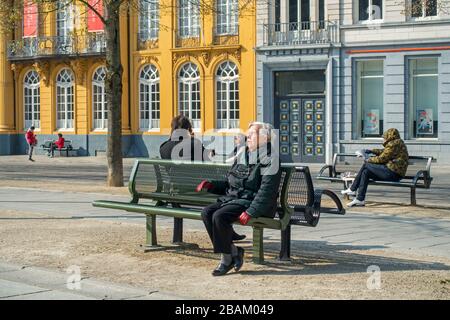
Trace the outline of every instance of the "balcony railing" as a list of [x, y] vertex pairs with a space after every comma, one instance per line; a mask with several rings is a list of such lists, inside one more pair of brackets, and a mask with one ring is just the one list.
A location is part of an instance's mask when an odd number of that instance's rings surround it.
[[84, 55], [103, 55], [106, 51], [106, 42], [104, 32], [99, 32], [97, 33], [89, 33], [85, 35], [78, 36], [74, 35], [61, 37], [46, 37], [48, 36], [24, 38], [17, 40], [8, 41], [8, 60], [20, 60], [33, 59], [41, 57], [63, 56]]
[[137, 33], [137, 46], [138, 50], [146, 50], [151, 49], [158, 48], [158, 41], [159, 43], [158, 37], [158, 33], [155, 32], [154, 34], [147, 32], [140, 32], [142, 33]]
[[196, 47], [200, 46], [201, 40], [202, 35], [200, 27], [189, 27], [191, 28], [186, 28], [179, 30], [176, 31], [175, 47]]
[[313, 44], [325, 44], [338, 42], [338, 26], [336, 22], [328, 21], [310, 21], [312, 22], [290, 23], [268, 24], [263, 24], [263, 42], [265, 46], [281, 46], [290, 45]]
[[230, 26], [218, 26], [214, 29], [213, 40], [213, 44], [216, 45], [235, 45], [239, 44], [239, 29], [238, 25], [234, 25]]

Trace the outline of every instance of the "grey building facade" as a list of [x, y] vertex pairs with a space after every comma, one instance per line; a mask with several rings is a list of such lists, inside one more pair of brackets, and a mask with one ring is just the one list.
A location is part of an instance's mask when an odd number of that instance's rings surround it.
[[411, 155], [433, 155], [439, 163], [450, 164], [450, 1], [424, 1], [348, 0], [272, 0], [258, 5], [257, 72], [257, 119], [274, 123], [281, 133], [280, 151], [283, 158], [301, 162], [331, 162], [333, 153], [340, 152], [351, 152], [363, 148], [379, 147], [383, 140], [382, 133], [389, 128], [398, 128], [407, 145]]

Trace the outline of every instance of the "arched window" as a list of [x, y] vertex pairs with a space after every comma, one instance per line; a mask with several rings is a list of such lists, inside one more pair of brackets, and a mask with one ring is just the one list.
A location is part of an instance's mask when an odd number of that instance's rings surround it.
[[107, 129], [107, 108], [105, 90], [105, 86], [106, 70], [103, 66], [96, 69], [93, 75], [92, 82], [92, 94], [93, 116], [93, 128], [98, 130], [102, 130]]
[[57, 129], [73, 129], [74, 127], [74, 76], [72, 71], [68, 69], [62, 69], [57, 76], [56, 81], [56, 102], [57, 124], [56, 122]]
[[179, 113], [184, 115], [188, 117], [191, 121], [194, 128], [199, 129], [201, 122], [200, 99], [200, 74], [198, 68], [195, 64], [191, 63], [186, 63], [181, 67], [178, 78], [179, 90]]
[[160, 81], [158, 69], [153, 65], [145, 65], [140, 72], [139, 85], [139, 95], [140, 117], [140, 130], [145, 131], [160, 128]]
[[24, 104], [24, 124], [25, 128], [30, 128], [28, 127], [33, 126], [36, 128], [40, 128], [40, 79], [38, 73], [33, 70], [27, 73], [24, 78], [23, 88]]
[[239, 74], [237, 66], [232, 61], [227, 61], [219, 65], [216, 75], [216, 100], [217, 122], [217, 129], [230, 129], [239, 128]]

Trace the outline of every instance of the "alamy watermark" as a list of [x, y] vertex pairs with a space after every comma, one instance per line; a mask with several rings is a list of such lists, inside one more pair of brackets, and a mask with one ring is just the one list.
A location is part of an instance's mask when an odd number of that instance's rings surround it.
[[75, 265], [71, 265], [66, 269], [66, 273], [69, 275], [66, 280], [66, 285], [67, 289], [72, 290], [81, 290], [81, 269], [79, 266]]
[[[171, 133], [170, 140], [176, 142], [180, 142], [175, 145], [171, 151], [171, 160], [176, 164], [177, 162], [181, 163], [192, 160], [201, 161], [207, 160], [217, 163], [225, 163], [256, 164], [259, 162], [266, 165], [261, 169], [261, 174], [266, 175], [272, 175], [278, 173], [280, 161], [279, 150], [279, 129], [261, 129], [251, 135], [245, 134], [241, 131], [225, 134], [221, 134], [216, 131], [207, 131], [202, 135], [195, 135], [187, 130], [183, 129], [176, 129]], [[246, 149], [253, 150], [255, 152], [248, 152], [248, 158], [244, 157]], [[230, 147], [230, 140], [234, 140], [234, 144]]]
[[379, 266], [375, 265], [370, 265], [367, 269], [366, 273], [370, 274], [370, 275], [366, 282], [367, 288], [367, 289], [372, 290], [381, 290], [381, 270]]

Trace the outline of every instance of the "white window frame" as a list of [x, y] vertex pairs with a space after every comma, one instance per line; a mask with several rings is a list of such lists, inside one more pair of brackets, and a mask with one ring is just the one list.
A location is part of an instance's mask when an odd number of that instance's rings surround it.
[[[189, 62], [182, 65], [178, 74], [178, 108], [179, 114], [183, 114], [189, 118], [192, 124], [194, 131], [199, 132], [201, 129], [201, 121], [202, 117], [201, 110], [201, 101], [200, 74], [198, 66], [193, 63]], [[193, 112], [199, 112], [199, 118], [193, 118]], [[194, 93], [198, 98], [198, 100], [191, 99]], [[183, 98], [187, 96], [187, 99]], [[187, 105], [187, 108], [183, 107]], [[185, 88], [187, 89], [185, 92]]]
[[[361, 93], [362, 83], [362, 79], [373, 78], [383, 78], [383, 96], [382, 113], [378, 116], [383, 117], [383, 131], [385, 126], [384, 115], [384, 109], [385, 109], [384, 105], [385, 85], [385, 60], [381, 58], [375, 58], [373, 59], [359, 59], [355, 60], [355, 71], [354, 73], [356, 77], [356, 108], [357, 122], [356, 127], [357, 133], [357, 137], [361, 139], [381, 139], [383, 133], [381, 129], [378, 137], [364, 137], [363, 134], [361, 124], [363, 116], [362, 97]], [[359, 67], [358, 69], [358, 64], [363, 62], [367, 62], [369, 61], [381, 61], [383, 65], [382, 71], [383, 71], [382, 75], [362, 76]]]
[[238, 0], [216, 0], [216, 35], [222, 36], [229, 35], [234, 35], [238, 34], [239, 15], [239, 11]]
[[[200, 0], [177, 0], [179, 5], [178, 12], [178, 35], [182, 38], [191, 38], [200, 36], [200, 2], [196, 3], [195, 2]], [[183, 22], [187, 22], [186, 26]]]
[[[73, 131], [75, 122], [75, 96], [74, 92], [75, 88], [74, 83], [74, 75], [72, 71], [67, 68], [63, 68], [58, 74], [56, 78], [56, 128], [59, 130]], [[70, 82], [58, 80], [64, 72], [68, 73], [71, 79]], [[61, 113], [65, 117], [60, 120], [59, 121], [58, 117]], [[71, 119], [69, 119], [69, 114], [73, 115]], [[58, 100], [59, 96], [62, 99]]]
[[67, 38], [73, 30], [73, 8], [71, 3], [66, 4], [64, 1], [58, 1], [58, 8], [56, 12], [56, 21], [55, 25], [56, 29], [56, 37], [63, 37]]
[[140, 0], [139, 20], [138, 18], [139, 38], [141, 40], [151, 40], [158, 39], [159, 35], [159, 20], [160, 16], [159, 5], [159, 1], [155, 0]]
[[[31, 70], [25, 74], [23, 84], [23, 93], [24, 123], [24, 129], [34, 126], [36, 130], [40, 130], [40, 78], [38, 73], [34, 70]], [[27, 116], [29, 116], [31, 120], [27, 120]], [[30, 94], [26, 94], [28, 90]]]
[[[100, 66], [94, 71], [92, 79], [92, 113], [93, 127], [92, 125], [94, 131], [107, 131], [108, 127], [108, 121], [107, 119], [108, 111], [106, 99], [105, 83], [106, 73], [106, 69], [104, 66]], [[100, 114], [100, 118], [97, 118], [98, 114]]]
[[[234, 94], [239, 96], [239, 71], [237, 65], [231, 61], [225, 61], [219, 65], [217, 69], [215, 82], [216, 86], [216, 126], [219, 131], [238, 131], [240, 127], [239, 117], [231, 119], [231, 105], [233, 101], [235, 106], [233, 111], [239, 113], [240, 117], [240, 105], [239, 98], [237, 99], [231, 100], [231, 87], [234, 83]], [[224, 111], [226, 111], [226, 117], [223, 119], [218, 115]], [[224, 103], [225, 105], [225, 110], [223, 110], [220, 106]], [[225, 85], [225, 90], [222, 90], [222, 85]], [[225, 100], [221, 99], [224, 94], [225, 96]]]
[[[409, 138], [415, 140], [439, 140], [439, 132], [440, 131], [436, 132], [436, 137], [417, 137], [415, 133], [414, 120], [417, 111], [414, 105], [414, 98], [413, 89], [414, 91], [413, 81], [414, 77], [423, 77], [436, 76], [438, 83], [437, 95], [439, 92], [439, 58], [436, 56], [432, 56], [428, 57], [424, 56], [416, 57], [412, 56], [407, 58], [407, 63], [408, 73], [407, 71], [408, 78], [407, 82], [408, 86], [408, 92], [407, 90], [408, 100], [408, 106], [407, 110], [408, 118], [408, 127]], [[424, 59], [437, 59], [437, 73], [433, 73], [417, 75], [414, 75], [411, 66], [411, 61], [417, 60], [421, 60]], [[439, 117], [439, 99], [438, 101], [436, 111], [436, 116]], [[439, 118], [437, 121], [439, 122]]]
[[[160, 131], [160, 79], [159, 70], [153, 64], [147, 64], [142, 67], [139, 76], [139, 127], [141, 131]], [[142, 117], [142, 113], [148, 113], [148, 118]], [[143, 95], [145, 95], [145, 99], [141, 100]], [[142, 92], [144, 86], [146, 90]], [[155, 112], [158, 116], [154, 117]]]
[[[383, 23], [382, 22], [384, 21], [385, 13], [386, 2], [385, 0], [381, 0], [383, 8], [382, 9], [382, 18], [380, 19], [374, 19], [372, 18], [372, 14], [368, 14], [368, 19], [366, 20], [360, 20], [360, 10], [359, 6], [360, 0], [356, 0], [355, 11], [356, 21], [360, 24]], [[369, 4], [368, 3], [369, 7], [367, 8], [371, 8], [373, 4], [373, 0], [368, 0]]]
[[411, 11], [409, 14], [409, 20], [412, 21], [424, 21], [437, 19], [440, 17], [439, 8], [439, 1], [441, 0], [436, 0], [436, 7], [437, 5], [436, 11], [436, 15], [431, 16], [427, 16], [426, 13], [426, 8], [424, 5], [424, 1], [422, 0], [422, 16], [418, 17], [413, 17], [412, 14], [412, 0], [408, 0], [408, 3], [411, 9]]
[[67, 3], [63, 0], [58, 2], [58, 8], [56, 11], [55, 31], [56, 37], [56, 51], [58, 52], [69, 53], [66, 48], [70, 48], [72, 44], [72, 39], [71, 35], [73, 31], [74, 27], [74, 20], [73, 7], [72, 3]]

